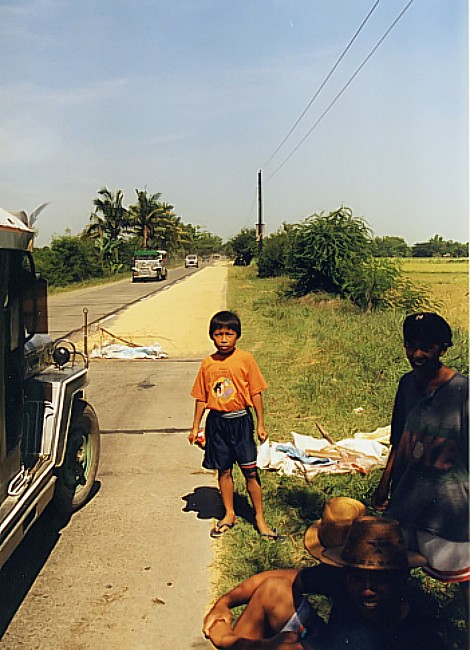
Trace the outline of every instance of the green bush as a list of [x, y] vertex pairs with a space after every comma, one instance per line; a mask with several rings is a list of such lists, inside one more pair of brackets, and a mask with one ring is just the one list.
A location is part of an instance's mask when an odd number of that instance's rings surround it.
[[52, 240], [51, 246], [35, 250], [34, 257], [37, 272], [48, 281], [50, 286], [66, 286], [71, 283], [82, 282], [91, 278], [102, 278], [104, 274], [99, 253], [92, 241], [69, 235], [65, 235]]
[[283, 224], [282, 228], [277, 231], [264, 240], [262, 251], [258, 259], [258, 273], [259, 277], [277, 277], [286, 274], [288, 260], [291, 243], [289, 237], [289, 225]]
[[305, 295], [313, 291], [323, 291], [344, 296], [344, 287], [355, 271], [370, 256], [370, 230], [364, 221], [353, 216], [350, 208], [343, 207], [326, 215], [313, 215], [293, 229], [291, 257], [289, 268], [289, 274], [293, 281], [292, 293], [298, 296]]

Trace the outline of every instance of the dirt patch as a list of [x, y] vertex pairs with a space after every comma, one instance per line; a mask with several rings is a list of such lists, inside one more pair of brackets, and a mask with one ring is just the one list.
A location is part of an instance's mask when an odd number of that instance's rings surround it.
[[151, 297], [133, 305], [117, 316], [100, 324], [101, 329], [96, 329], [91, 334], [89, 342], [89, 350], [114, 342], [119, 343], [128, 342], [141, 346], [148, 346], [158, 343], [170, 358], [200, 358], [213, 350], [213, 346], [208, 334], [208, 326], [211, 316], [217, 311], [225, 308], [226, 298], [227, 266], [223, 263], [217, 263], [198, 272], [171, 286], [171, 290], [164, 290]]

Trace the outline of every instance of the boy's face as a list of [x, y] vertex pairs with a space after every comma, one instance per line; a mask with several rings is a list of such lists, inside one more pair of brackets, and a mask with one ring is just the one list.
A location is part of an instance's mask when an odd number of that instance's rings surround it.
[[237, 333], [233, 330], [226, 327], [222, 327], [215, 330], [212, 334], [212, 339], [219, 353], [223, 355], [228, 355], [232, 353], [235, 348], [238, 337]]
[[422, 340], [405, 340], [405, 351], [409, 362], [414, 371], [424, 374], [432, 374], [440, 367], [440, 358], [445, 352], [440, 344]]

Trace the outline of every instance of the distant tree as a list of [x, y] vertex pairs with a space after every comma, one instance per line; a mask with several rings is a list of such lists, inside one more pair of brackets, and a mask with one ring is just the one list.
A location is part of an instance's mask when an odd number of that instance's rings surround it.
[[135, 189], [137, 200], [135, 204], [129, 206], [129, 212], [131, 231], [141, 238], [143, 249], [147, 248], [149, 240], [154, 239], [154, 233], [157, 220], [157, 216], [162, 214], [161, 204], [159, 202], [162, 193], [149, 194], [147, 189], [143, 190]]
[[67, 235], [54, 238], [49, 246], [35, 250], [34, 256], [37, 270], [48, 282], [52, 286], [65, 286], [92, 278], [104, 276], [99, 252], [90, 239]]
[[227, 254], [235, 257], [235, 264], [244, 265], [248, 266], [257, 253], [258, 245], [256, 237], [256, 232], [255, 228], [243, 228], [240, 232], [228, 240], [226, 247]]
[[418, 242], [412, 246], [412, 257], [440, 257], [444, 256], [453, 257], [468, 257], [469, 248], [468, 243], [462, 243], [451, 240], [444, 240], [442, 236], [438, 235], [435, 235], [426, 242]]
[[104, 186], [98, 192], [98, 197], [93, 200], [95, 210], [90, 216], [90, 223], [84, 230], [83, 237], [93, 239], [101, 257], [104, 266], [109, 268], [112, 272], [116, 272], [122, 268], [121, 252], [123, 244], [123, 236], [128, 228], [129, 220], [128, 210], [123, 206], [123, 192], [119, 189], [114, 193]]
[[261, 277], [275, 277], [286, 274], [291, 248], [290, 234], [294, 226], [284, 223], [280, 229], [275, 233], [273, 233], [264, 239], [262, 251], [258, 261], [258, 275]]
[[86, 229], [86, 234], [92, 238], [96, 239], [105, 237], [110, 240], [117, 240], [123, 235], [128, 225], [128, 211], [123, 205], [123, 191], [119, 189], [114, 193], [105, 186], [98, 191], [98, 197], [93, 200], [95, 208], [94, 212], [90, 216], [90, 224]]
[[371, 243], [371, 250], [374, 257], [407, 257], [411, 254], [411, 250], [406, 241], [402, 237], [392, 236], [387, 236], [381, 237], [375, 236]]
[[194, 226], [192, 225], [187, 225], [189, 242], [188, 252], [193, 252], [201, 256], [208, 256], [212, 254], [221, 252], [223, 243], [222, 238], [208, 231], [199, 225]]

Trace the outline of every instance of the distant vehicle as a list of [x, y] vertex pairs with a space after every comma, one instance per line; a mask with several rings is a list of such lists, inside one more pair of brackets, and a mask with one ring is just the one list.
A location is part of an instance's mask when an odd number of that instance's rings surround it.
[[54, 502], [58, 512], [68, 519], [72, 512], [84, 505], [92, 494], [100, 456], [100, 436], [97, 416], [92, 406], [86, 401], [85, 388], [88, 383], [88, 358], [66, 339], [53, 340], [48, 333], [47, 302], [47, 283], [36, 272], [31, 250], [34, 231], [12, 214], [0, 208], [0, 298], [3, 308], [0, 327], [0, 568], [4, 564], [49, 503]]
[[190, 254], [186, 256], [185, 261], [185, 268], [192, 267], [198, 267], [199, 263], [198, 256], [193, 254]]
[[143, 249], [135, 252], [133, 257], [132, 272], [132, 282], [143, 280], [155, 280], [159, 281], [167, 278], [167, 250], [155, 250]]

